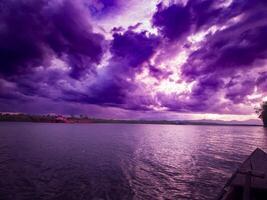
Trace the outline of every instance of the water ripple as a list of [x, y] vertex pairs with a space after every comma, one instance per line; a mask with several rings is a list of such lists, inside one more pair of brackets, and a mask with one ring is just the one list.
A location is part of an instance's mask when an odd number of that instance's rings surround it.
[[93, 199], [97, 200], [104, 199], [110, 200], [125, 199], [162, 199], [206, 200], [213, 199], [219, 192], [226, 181], [245, 158], [257, 147], [267, 150], [267, 131], [260, 127], [194, 126], [141, 125], [101, 125], [79, 124], [49, 124], [15, 123], [1, 123], [0, 128], [0, 199], [9, 200], [30, 200], [34, 199], [47, 200], [66, 200], [70, 199], [81, 200]]

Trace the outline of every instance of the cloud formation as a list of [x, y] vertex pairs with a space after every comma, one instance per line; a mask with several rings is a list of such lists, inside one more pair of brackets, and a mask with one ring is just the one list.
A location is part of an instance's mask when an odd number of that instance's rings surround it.
[[[35, 1], [13, 0], [0, 3], [0, 105], [10, 106], [14, 111], [14, 104], [8, 102], [30, 102], [41, 98], [44, 105], [46, 101], [64, 104], [72, 104], [95, 105], [105, 107], [113, 107], [136, 111], [155, 111], [162, 112], [171, 111], [185, 113], [249, 114], [253, 113], [253, 107], [267, 95], [267, 5], [265, 0], [248, 0], [244, 1], [234, 0], [221, 1], [209, 0], [168, 1], [146, 4], [147, 10], [135, 10], [131, 13], [136, 13], [135, 19], [144, 19], [128, 26], [123, 21], [125, 15], [125, 20], [131, 21], [127, 10], [141, 8], [143, 1], [97, 0], [89, 1], [81, 0], [75, 1], [65, 0]], [[117, 19], [114, 25], [111, 18]]]
[[77, 3], [69, 0], [63, 1], [58, 1], [54, 0], [48, 1], [35, 1], [31, 0], [27, 1], [17, 0], [15, 1], [2, 1], [0, 7], [1, 11], [0, 18], [1, 22], [0, 37], [0, 41], [1, 45], [0, 50], [0, 73], [4, 76], [10, 76], [19, 73], [27, 73], [36, 67], [43, 66], [50, 66], [52, 57], [57, 57], [67, 62], [71, 69], [70, 75], [76, 78], [86, 69], [93, 68], [95, 64], [99, 64], [104, 51], [103, 47], [104, 39], [102, 35], [93, 33], [90, 23], [90, 19], [86, 9]]

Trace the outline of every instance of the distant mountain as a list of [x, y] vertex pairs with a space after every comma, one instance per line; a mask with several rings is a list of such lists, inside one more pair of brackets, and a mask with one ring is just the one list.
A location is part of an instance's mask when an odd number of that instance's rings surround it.
[[202, 120], [188, 120], [188, 122], [203, 123], [209, 123], [214, 124], [212, 123], [219, 124], [231, 124], [229, 125], [233, 124], [248, 125], [262, 125], [262, 121], [259, 119], [253, 119], [242, 121], [234, 120], [230, 121], [218, 120], [210, 120], [204, 119]]

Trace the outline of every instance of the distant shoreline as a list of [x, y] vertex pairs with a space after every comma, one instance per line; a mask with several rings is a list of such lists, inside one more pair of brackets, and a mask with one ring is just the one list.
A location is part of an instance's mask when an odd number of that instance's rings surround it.
[[185, 123], [158, 123], [144, 122], [146, 123], [140, 122], [75, 122], [71, 123], [65, 122], [52, 122], [38, 121], [40, 122], [32, 121], [1, 121], [0, 119], [0, 123], [9, 122], [27, 123], [42, 123], [59, 124], [135, 124], [160, 125], [183, 125], [188, 126], [192, 125], [203, 126], [239, 126], [256, 127], [263, 127], [262, 125], [254, 124], [225, 124], [207, 123], [189, 123], [191, 122]]
[[261, 126], [263, 125], [253, 124], [248, 124], [228, 123], [204, 122], [185, 120], [125, 120], [109, 119], [105, 119], [89, 118], [85, 116], [75, 117], [74, 116], [70, 117], [63, 116], [59, 115], [38, 115], [18, 114], [0, 114], [0, 122], [22, 122], [45, 123], [50, 123], [81, 124], [146, 124], [169, 125], [199, 125], [228, 126]]

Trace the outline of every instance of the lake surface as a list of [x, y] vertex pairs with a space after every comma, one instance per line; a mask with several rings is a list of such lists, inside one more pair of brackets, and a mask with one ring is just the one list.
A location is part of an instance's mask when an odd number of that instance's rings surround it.
[[226, 181], [247, 156], [258, 146], [267, 152], [267, 130], [261, 127], [208, 126], [140, 125], [114, 124], [56, 124], [22, 123], [0, 123], [0, 200], [65, 200], [110, 199], [114, 200], [125, 199], [174, 199], [207, 200], [215, 198]]

